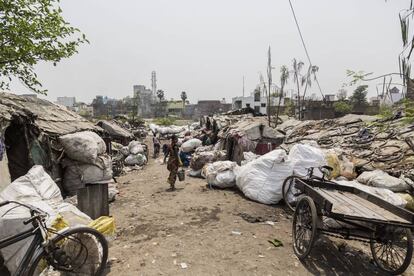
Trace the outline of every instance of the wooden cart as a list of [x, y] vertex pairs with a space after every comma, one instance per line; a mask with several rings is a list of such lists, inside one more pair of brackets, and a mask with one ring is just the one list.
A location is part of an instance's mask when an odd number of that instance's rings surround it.
[[295, 208], [293, 220], [293, 248], [295, 253], [300, 260], [305, 259], [310, 253], [319, 234], [360, 241], [369, 243], [374, 261], [382, 271], [395, 275], [403, 273], [410, 265], [413, 253], [413, 243], [411, 231], [414, 226], [414, 214], [404, 209], [393, 205], [380, 198], [356, 188], [336, 184], [332, 182], [313, 179], [294, 178], [294, 183], [296, 190], [301, 194]]

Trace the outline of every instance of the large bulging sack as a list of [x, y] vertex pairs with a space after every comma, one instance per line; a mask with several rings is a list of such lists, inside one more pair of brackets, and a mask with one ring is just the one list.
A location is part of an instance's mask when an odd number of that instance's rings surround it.
[[124, 161], [125, 164], [129, 166], [132, 166], [137, 165], [142, 166], [146, 164], [147, 160], [145, 155], [141, 154], [130, 154]]
[[[320, 149], [309, 145], [301, 144], [296, 144], [290, 149], [288, 159], [291, 164], [293, 168], [293, 174], [304, 177], [308, 172], [308, 168], [313, 167], [318, 167], [323, 166], [327, 164], [323, 151]], [[319, 170], [314, 170], [314, 175], [321, 177], [322, 175]]]
[[237, 163], [230, 161], [219, 161], [205, 165], [202, 171], [202, 176], [207, 179], [208, 184], [221, 188], [229, 188], [235, 186], [236, 176], [234, 170], [238, 167]]
[[85, 131], [76, 133], [64, 135], [58, 138], [64, 149], [66, 154], [70, 159], [85, 163], [94, 163], [98, 156], [106, 152], [106, 147], [105, 143], [101, 137], [95, 133], [90, 131]]
[[139, 141], [131, 141], [129, 144], [128, 149], [129, 147], [129, 153], [134, 155], [139, 154], [143, 154], [145, 151], [144, 147], [142, 145]]
[[224, 161], [226, 158], [226, 152], [224, 151], [203, 151], [205, 152], [195, 153], [193, 155], [190, 163], [190, 167], [195, 171], [200, 170], [208, 163], [211, 163], [217, 161]]
[[243, 193], [247, 197], [253, 200], [266, 204], [277, 204], [283, 197], [282, 190], [282, 186], [285, 179], [292, 174], [292, 166], [284, 150], [274, 150], [252, 161], [236, 170], [236, 185]]
[[358, 182], [371, 186], [381, 188], [385, 188], [390, 190], [394, 192], [403, 192], [410, 189], [410, 185], [409, 185], [402, 179], [391, 176], [385, 172], [380, 170], [375, 170], [368, 172], [363, 172], [357, 179]]
[[112, 161], [110, 156], [104, 155], [100, 155], [94, 164], [87, 164], [75, 161], [68, 159], [63, 160], [62, 163], [64, 170], [63, 186], [66, 192], [72, 195], [76, 194], [77, 190], [85, 187], [85, 184], [97, 183], [105, 181], [109, 181], [113, 178], [112, 167]]
[[202, 145], [202, 141], [198, 139], [194, 138], [184, 142], [181, 146], [181, 150], [186, 153], [194, 151], [196, 149]]

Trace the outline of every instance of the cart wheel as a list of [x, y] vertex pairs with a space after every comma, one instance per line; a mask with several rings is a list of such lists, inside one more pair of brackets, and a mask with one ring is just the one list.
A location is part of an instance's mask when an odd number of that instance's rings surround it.
[[298, 201], [299, 201], [299, 196], [303, 194], [302, 193], [301, 191], [295, 188], [295, 180], [299, 178], [300, 177], [294, 176], [293, 175], [288, 177], [284, 180], [282, 188], [283, 194], [283, 198], [286, 204], [290, 210], [294, 212]]
[[293, 246], [294, 252], [299, 259], [302, 260], [306, 258], [310, 253], [317, 236], [317, 214], [315, 205], [312, 199], [307, 196], [303, 196], [299, 201], [296, 207], [293, 219]]
[[377, 239], [371, 239], [370, 246], [372, 255], [375, 262], [381, 270], [393, 275], [398, 275], [404, 272], [408, 267], [410, 265], [413, 253], [413, 243], [411, 230], [407, 228], [397, 227], [387, 227], [384, 232], [379, 234]]

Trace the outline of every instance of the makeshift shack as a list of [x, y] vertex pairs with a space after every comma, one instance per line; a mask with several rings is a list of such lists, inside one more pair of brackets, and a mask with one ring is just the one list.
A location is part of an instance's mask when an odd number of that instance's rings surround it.
[[65, 107], [54, 104], [48, 101], [33, 97], [20, 96], [5, 92], [0, 92], [0, 190], [2, 190], [13, 181], [19, 177], [24, 175], [35, 165], [42, 165], [51, 177], [60, 185], [62, 181], [62, 168], [59, 163], [63, 155], [63, 150], [57, 138], [63, 135], [87, 130], [95, 132], [102, 133], [103, 129], [94, 125], [85, 119], [75, 113], [68, 110]]
[[115, 121], [110, 121], [102, 120], [97, 123], [97, 127], [98, 126], [105, 130], [106, 133], [113, 142], [116, 142], [125, 146], [129, 144], [130, 141], [134, 139], [134, 134], [118, 125]]
[[212, 125], [216, 125], [218, 129], [218, 136], [220, 145], [220, 149], [225, 149], [227, 152], [227, 159], [239, 163], [244, 159], [243, 154], [245, 152], [252, 152], [261, 155], [271, 151], [281, 144], [283, 144], [284, 134], [275, 129], [268, 126], [268, 123], [265, 117], [254, 117], [247, 115], [241, 115], [237, 116], [219, 116], [210, 118]]

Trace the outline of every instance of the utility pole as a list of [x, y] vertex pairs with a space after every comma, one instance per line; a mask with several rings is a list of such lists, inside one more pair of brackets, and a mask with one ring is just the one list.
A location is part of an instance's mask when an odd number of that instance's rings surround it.
[[245, 94], [245, 76], [243, 76], [243, 91], [242, 89], [243, 93], [243, 95], [242, 93], [244, 99]]

